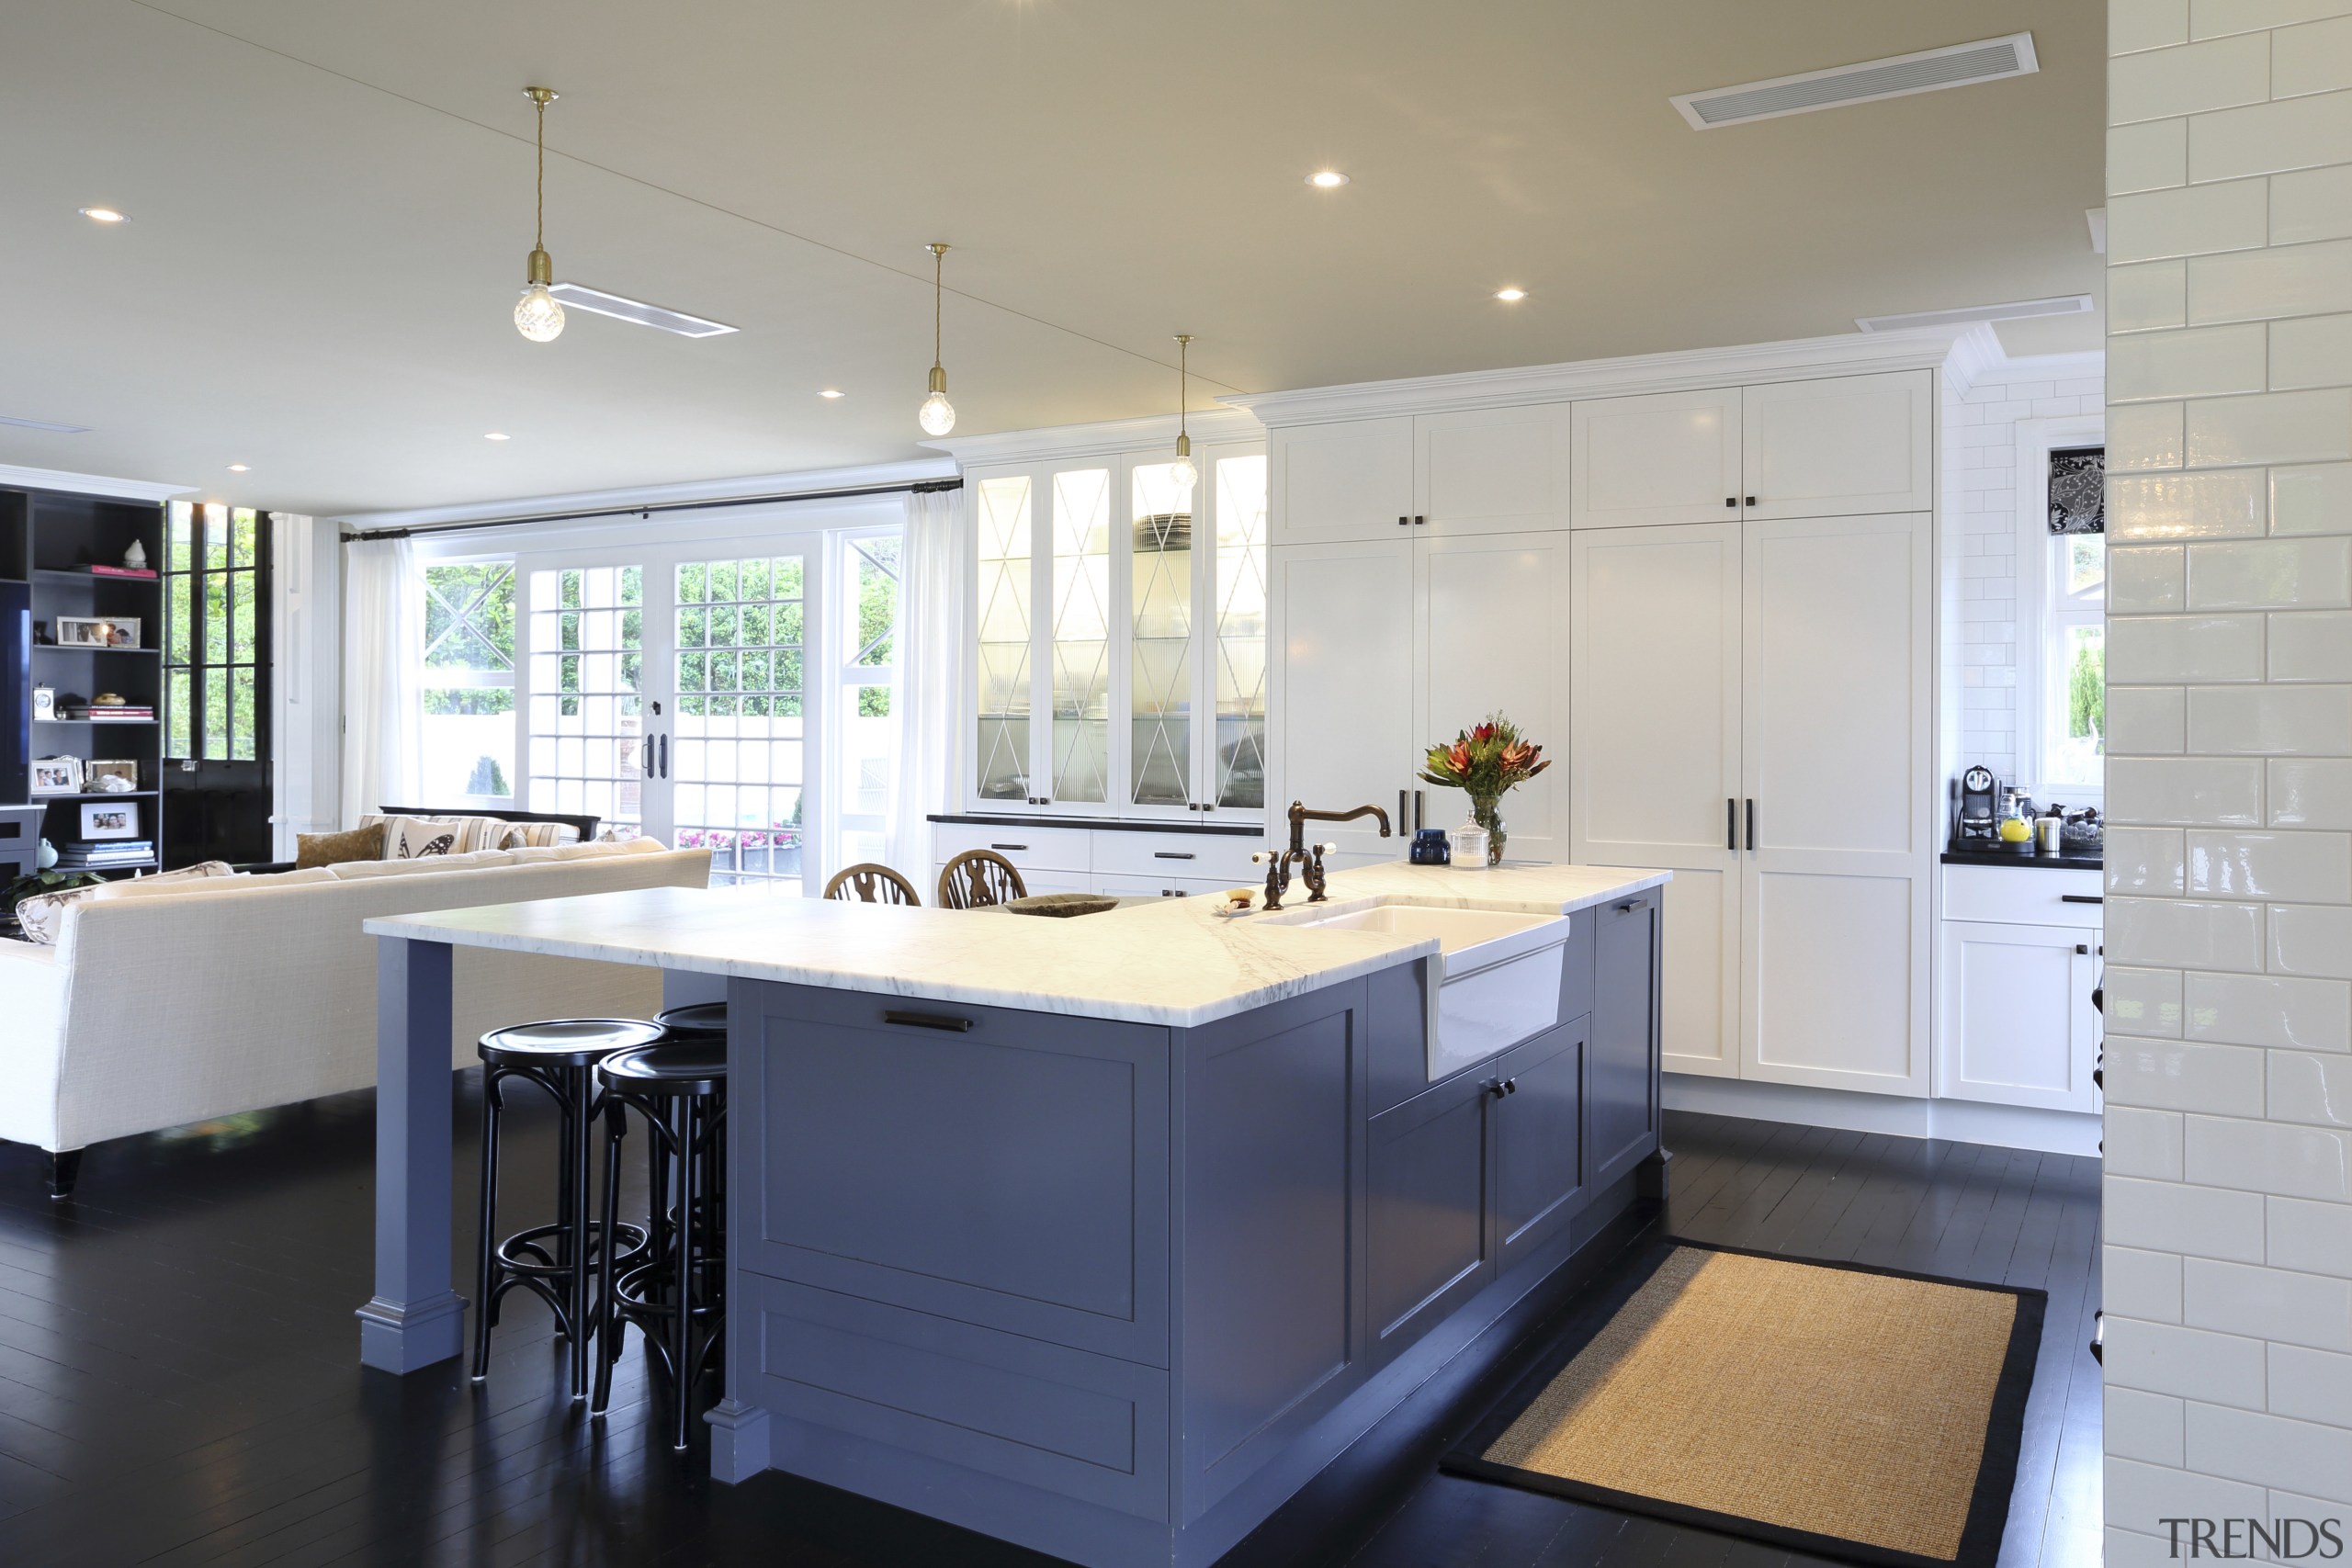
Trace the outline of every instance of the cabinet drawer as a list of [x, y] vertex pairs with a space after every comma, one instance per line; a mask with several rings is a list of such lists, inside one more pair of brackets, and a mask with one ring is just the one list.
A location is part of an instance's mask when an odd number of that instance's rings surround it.
[[1142, 875], [1124, 875], [1097, 873], [1091, 877], [1091, 890], [1101, 894], [1118, 897], [1160, 897], [1218, 896], [1231, 887], [1248, 885], [1246, 879], [1216, 880]]
[[1098, 831], [1093, 834], [1091, 869], [1098, 874], [1159, 878], [1173, 877], [1210, 881], [1228, 878], [1247, 880], [1262, 874], [1262, 867], [1253, 871], [1250, 856], [1263, 846], [1258, 838], [1222, 835], [1165, 834], [1127, 831]]
[[2099, 871], [2059, 868], [1945, 865], [1943, 911], [1945, 919], [1972, 921], [2098, 928], [2102, 924], [2103, 875]]
[[1085, 873], [1091, 868], [1091, 833], [1083, 829], [943, 823], [934, 824], [935, 859], [943, 864], [958, 853], [976, 849], [993, 850], [1024, 872], [1035, 870]]

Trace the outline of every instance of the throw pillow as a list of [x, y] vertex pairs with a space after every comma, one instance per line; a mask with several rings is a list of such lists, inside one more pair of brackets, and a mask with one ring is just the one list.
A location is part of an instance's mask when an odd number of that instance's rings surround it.
[[502, 819], [472, 815], [437, 814], [402, 818], [368, 814], [361, 817], [361, 826], [388, 825], [398, 820], [433, 824], [455, 835], [449, 853], [463, 854], [497, 847], [508, 825]]
[[[120, 883], [103, 883], [27, 897], [17, 905], [17, 915], [26, 941], [53, 946], [58, 937], [65, 911], [74, 906], [128, 885]], [[236, 874], [226, 862], [211, 861], [140, 879], [143, 883], [175, 882]]]
[[463, 823], [394, 817], [384, 824], [384, 844], [380, 859], [390, 861], [418, 859], [462, 852], [458, 845], [468, 830]]
[[304, 870], [354, 861], [371, 861], [385, 858], [386, 825], [381, 822], [341, 832], [328, 833], [299, 833], [295, 870]]
[[564, 841], [563, 834], [570, 833], [576, 839], [576, 830], [566, 824], [552, 822], [521, 822], [503, 824], [504, 830], [496, 847], [507, 850], [550, 847]]

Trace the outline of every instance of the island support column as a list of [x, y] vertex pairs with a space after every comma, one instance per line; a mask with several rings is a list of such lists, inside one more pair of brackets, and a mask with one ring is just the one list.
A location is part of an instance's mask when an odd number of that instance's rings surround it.
[[463, 1350], [465, 1302], [451, 1286], [453, 1119], [452, 1061], [452, 947], [447, 943], [385, 937], [379, 939], [377, 1119], [374, 1296], [356, 1312], [362, 1325], [361, 1359], [365, 1365], [401, 1375], [456, 1357]]

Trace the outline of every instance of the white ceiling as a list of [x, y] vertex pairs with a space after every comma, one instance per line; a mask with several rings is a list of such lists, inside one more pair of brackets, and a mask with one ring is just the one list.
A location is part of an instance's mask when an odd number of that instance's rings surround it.
[[[949, 241], [946, 363], [963, 434], [1136, 415], [1172, 404], [1174, 331], [1192, 331], [1199, 396], [1838, 333], [1855, 317], [2099, 289], [2082, 211], [2100, 203], [2104, 8], [2098, 0], [1480, 1], [1119, 0], [684, 0], [657, 7], [624, 0], [10, 0], [0, 26], [1, 413], [93, 425], [77, 436], [0, 427], [0, 462], [194, 483], [209, 498], [334, 514], [912, 457], [930, 344], [928, 239]], [[2030, 28], [2042, 67], [2031, 77], [1703, 132], [1687, 128], [1668, 96]], [[552, 85], [547, 231], [558, 275], [737, 324], [741, 333], [696, 342], [576, 312], [557, 344], [528, 344], [508, 321], [531, 235], [530, 83]], [[2003, 328], [2013, 353], [2096, 347], [2097, 315]], [[1302, 183], [1325, 164], [1354, 176], [1333, 194]], [[95, 203], [133, 215], [107, 229], [76, 215]], [[1506, 282], [1532, 291], [1516, 307], [1490, 298]]]

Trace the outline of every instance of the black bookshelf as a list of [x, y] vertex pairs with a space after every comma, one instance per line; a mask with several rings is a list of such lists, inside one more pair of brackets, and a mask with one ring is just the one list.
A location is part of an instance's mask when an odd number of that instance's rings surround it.
[[[43, 807], [41, 836], [61, 850], [83, 840], [82, 812], [85, 806], [119, 802], [137, 815], [138, 838], [154, 845], [150, 860], [102, 868], [107, 874], [156, 869], [164, 856], [163, 769], [163, 586], [159, 578], [120, 578], [91, 572], [92, 565], [119, 566], [134, 540], [143, 548], [150, 570], [161, 569], [164, 548], [164, 508], [159, 503], [51, 491], [0, 488], [0, 584], [21, 583], [28, 588], [32, 640], [19, 689], [0, 699], [0, 715], [19, 702], [28, 720], [26, 761], [70, 755], [86, 766], [93, 761], [129, 761], [137, 767], [137, 787], [129, 793], [30, 794], [28, 770], [14, 766], [0, 775], [0, 793]], [[152, 709], [159, 717], [141, 721], [32, 717], [39, 687], [51, 691], [55, 708], [81, 705], [105, 693]], [[137, 647], [61, 646], [54, 628], [60, 616], [139, 622]]]

